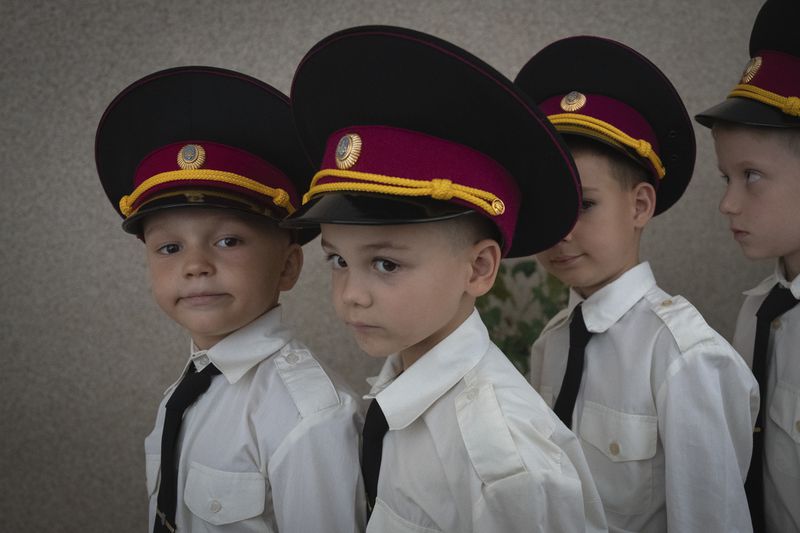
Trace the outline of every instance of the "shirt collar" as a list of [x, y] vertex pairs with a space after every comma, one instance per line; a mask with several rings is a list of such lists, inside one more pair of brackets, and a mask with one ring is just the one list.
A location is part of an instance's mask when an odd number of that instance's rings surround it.
[[587, 330], [594, 333], [601, 333], [607, 330], [620, 319], [650, 290], [656, 285], [655, 279], [650, 266], [648, 262], [642, 262], [624, 273], [617, 279], [597, 291], [585, 300], [571, 288], [568, 306], [570, 315], [577, 305], [582, 303], [582, 311]]
[[455, 385], [480, 361], [490, 344], [489, 335], [476, 309], [472, 314], [453, 332], [403, 372], [399, 356], [395, 354], [388, 358], [378, 376], [367, 380], [373, 387], [365, 399], [376, 398], [392, 431], [407, 427], [426, 411], [429, 407]]
[[235, 383], [252, 368], [268, 357], [277, 352], [292, 339], [291, 331], [282, 324], [282, 309], [277, 306], [242, 328], [228, 335], [208, 350], [195, 351], [196, 346], [192, 345], [193, 350], [190, 361], [198, 372], [211, 362], [215, 365], [231, 384]]
[[743, 293], [748, 296], [757, 296], [767, 294], [776, 283], [781, 285], [782, 287], [790, 289], [793, 295], [796, 299], [800, 299], [800, 276], [795, 277], [791, 282], [785, 276], [783, 265], [780, 259], [776, 263], [774, 272], [755, 287]]

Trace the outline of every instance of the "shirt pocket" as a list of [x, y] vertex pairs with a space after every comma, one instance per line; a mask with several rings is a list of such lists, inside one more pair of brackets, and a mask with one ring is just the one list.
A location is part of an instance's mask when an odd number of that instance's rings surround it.
[[767, 454], [768, 460], [776, 471], [796, 478], [800, 476], [799, 468], [800, 462], [800, 392], [791, 388], [784, 383], [778, 382], [772, 397], [769, 412], [770, 419], [780, 428], [776, 435], [766, 435], [770, 445]]
[[380, 533], [442, 533], [439, 529], [430, 528], [415, 524], [399, 516], [381, 499], [377, 498], [367, 526], [367, 533], [379, 532]]
[[603, 503], [608, 511], [624, 515], [642, 514], [652, 503], [654, 478], [654, 460], [657, 451], [658, 421], [656, 416], [623, 413], [593, 402], [584, 402], [580, 423], [580, 438], [591, 446], [583, 446], [586, 457]]
[[194, 515], [213, 525], [231, 524], [261, 515], [264, 511], [266, 494], [266, 478], [259, 472], [230, 472], [213, 469], [193, 461], [189, 467], [184, 494], [184, 503]]
[[160, 455], [156, 454], [146, 454], [146, 485], [148, 497], [152, 496], [155, 494], [158, 487], [160, 476]]

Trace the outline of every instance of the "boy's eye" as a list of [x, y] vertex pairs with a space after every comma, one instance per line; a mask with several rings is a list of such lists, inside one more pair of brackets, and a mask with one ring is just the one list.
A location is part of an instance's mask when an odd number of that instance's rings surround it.
[[336, 254], [330, 254], [327, 256], [327, 260], [331, 265], [333, 269], [342, 269], [347, 267], [347, 263], [340, 255]]
[[745, 179], [747, 183], [753, 183], [761, 179], [762, 177], [760, 173], [756, 171], [751, 170], [747, 170], [744, 174], [745, 175]]
[[377, 259], [373, 261], [374, 268], [382, 273], [391, 273], [395, 272], [399, 268], [398, 264], [390, 260], [384, 259]]
[[587, 200], [583, 200], [581, 206], [581, 210], [584, 211], [588, 210], [596, 205], [596, 201]]
[[217, 241], [217, 245], [224, 248], [228, 248], [236, 246], [241, 243], [240, 239], [233, 237], [225, 237]]
[[156, 253], [164, 255], [170, 255], [176, 253], [180, 251], [180, 247], [178, 244], [170, 243], [171, 244], [166, 244], [156, 249]]

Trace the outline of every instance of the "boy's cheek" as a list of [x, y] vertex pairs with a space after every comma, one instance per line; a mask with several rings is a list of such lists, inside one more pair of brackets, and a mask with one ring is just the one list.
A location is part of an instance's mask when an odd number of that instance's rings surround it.
[[543, 268], [549, 273], [553, 274], [550, 267], [550, 260], [551, 256], [554, 252], [551, 250], [547, 250], [541, 253], [534, 256], [539, 266]]

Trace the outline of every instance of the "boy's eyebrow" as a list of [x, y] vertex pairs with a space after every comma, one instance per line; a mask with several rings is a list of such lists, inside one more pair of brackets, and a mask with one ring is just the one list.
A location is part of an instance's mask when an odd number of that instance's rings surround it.
[[[382, 242], [370, 243], [359, 246], [359, 249], [368, 251], [373, 250], [383, 250], [387, 249], [396, 250], [406, 250], [410, 249], [408, 246], [395, 243], [388, 241], [380, 241]], [[336, 249], [336, 246], [323, 238], [321, 238], [321, 246], [325, 248]]]
[[381, 250], [385, 249], [400, 250], [406, 250], [410, 249], [409, 246], [396, 244], [390, 241], [384, 241], [382, 242], [372, 243], [361, 246], [360, 248], [364, 250]]
[[590, 192], [594, 192], [599, 190], [599, 188], [595, 187], [582, 187], [582, 191], [584, 192], [588, 191]]

